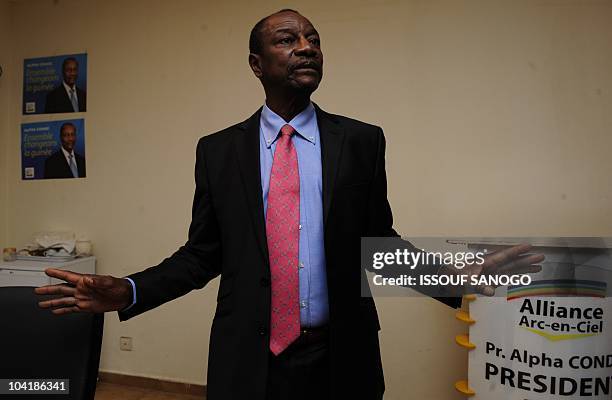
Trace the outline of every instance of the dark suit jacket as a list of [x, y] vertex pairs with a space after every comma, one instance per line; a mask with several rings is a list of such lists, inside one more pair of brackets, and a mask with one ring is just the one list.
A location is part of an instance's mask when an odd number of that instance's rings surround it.
[[[54, 153], [45, 160], [44, 179], [73, 178], [73, 175], [68, 163], [61, 149]], [[74, 152], [79, 177], [86, 177], [86, 163], [84, 157]]]
[[[246, 121], [200, 139], [197, 148], [195, 175], [196, 187], [188, 242], [159, 265], [129, 276], [136, 283], [137, 303], [131, 308], [119, 314], [121, 320], [125, 320], [199, 288], [215, 277], [221, 276], [216, 309], [211, 331], [207, 386], [208, 400], [264, 400], [268, 368], [270, 312], [270, 273], [266, 239], [260, 174], [259, 135], [260, 109]], [[324, 223], [324, 239], [328, 287], [332, 399], [377, 399], [382, 396], [384, 385], [378, 338], [379, 322], [373, 298], [361, 298], [360, 237], [365, 236], [398, 236], [392, 227], [392, 214], [387, 198], [387, 186], [385, 168], [385, 141], [382, 130], [378, 127], [340, 116], [329, 114], [316, 107], [317, 118], [321, 137]]]
[[[45, 109], [45, 113], [65, 113], [74, 112], [72, 104], [63, 84], [62, 84], [48, 93], [46, 97]], [[76, 87], [77, 98], [78, 100], [79, 112], [83, 112], [86, 111], [86, 92], [80, 88]]]

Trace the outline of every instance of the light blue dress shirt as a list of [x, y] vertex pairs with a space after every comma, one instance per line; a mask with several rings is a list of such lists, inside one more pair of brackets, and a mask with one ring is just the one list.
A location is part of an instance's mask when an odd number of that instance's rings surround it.
[[[300, 184], [300, 210], [299, 261], [300, 321], [302, 327], [318, 327], [327, 323], [329, 317], [325, 254], [322, 197], [322, 170], [320, 136], [314, 107], [311, 102], [308, 107], [293, 118], [289, 123], [297, 133], [291, 137], [297, 153]], [[287, 123], [264, 104], [260, 119], [260, 166], [264, 215], [267, 213], [267, 203], [274, 152], [281, 127]], [[125, 278], [131, 283], [133, 290], [133, 303], [123, 311], [130, 309], [137, 301], [135, 284], [131, 278]]]
[[[302, 327], [316, 327], [326, 324], [329, 316], [324, 241], [322, 194], [322, 170], [320, 136], [314, 107], [312, 103], [287, 123], [297, 132], [291, 137], [297, 154], [300, 186], [299, 272], [300, 316]], [[267, 212], [267, 203], [271, 171], [277, 139], [280, 137], [280, 130], [286, 121], [264, 105], [260, 116], [260, 163], [264, 216]]]

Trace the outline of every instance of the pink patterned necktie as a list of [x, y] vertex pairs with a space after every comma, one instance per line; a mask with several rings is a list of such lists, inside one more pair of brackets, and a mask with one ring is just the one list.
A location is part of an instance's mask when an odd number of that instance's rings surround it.
[[281, 136], [276, 145], [271, 172], [267, 204], [266, 225], [266, 232], [269, 255], [271, 278], [271, 314], [270, 349], [275, 355], [279, 354], [291, 344], [300, 334], [299, 285], [298, 260], [299, 238], [299, 219], [300, 187], [297, 154], [291, 139], [296, 130], [286, 123], [281, 129]]

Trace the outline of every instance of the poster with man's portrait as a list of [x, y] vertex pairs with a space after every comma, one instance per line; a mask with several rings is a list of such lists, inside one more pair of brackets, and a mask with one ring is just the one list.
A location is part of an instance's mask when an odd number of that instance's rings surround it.
[[86, 112], [87, 106], [87, 53], [27, 59], [24, 60], [23, 86], [23, 104], [22, 111], [24, 115], [36, 114], [57, 113]]
[[51, 179], [82, 178], [86, 176], [84, 119], [78, 119], [21, 124], [22, 180]]

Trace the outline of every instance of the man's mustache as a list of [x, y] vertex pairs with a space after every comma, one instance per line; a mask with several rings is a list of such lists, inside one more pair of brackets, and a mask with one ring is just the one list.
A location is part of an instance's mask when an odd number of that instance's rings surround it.
[[311, 68], [317, 71], [317, 72], [321, 72], [321, 63], [315, 60], [304, 60], [306, 61], [302, 61], [290, 66], [290, 72], [292, 72], [297, 69], [304, 68]]

